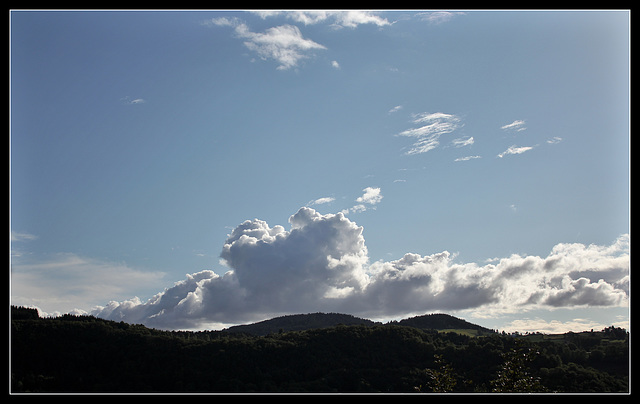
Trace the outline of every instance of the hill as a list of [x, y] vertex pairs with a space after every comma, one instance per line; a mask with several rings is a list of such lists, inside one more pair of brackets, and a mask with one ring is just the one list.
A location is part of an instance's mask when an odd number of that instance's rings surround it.
[[339, 325], [362, 325], [371, 326], [376, 324], [375, 322], [346, 314], [334, 313], [312, 313], [306, 314], [286, 315], [255, 323], [230, 327], [222, 331], [230, 333], [241, 333], [250, 335], [263, 336], [275, 333], [293, 331], [298, 331], [331, 327]]
[[[309, 313], [283, 316], [250, 324], [234, 326], [227, 328], [223, 332], [262, 336], [280, 332], [299, 331], [332, 327], [340, 325], [363, 325], [368, 326], [381, 325], [383, 324], [346, 314], [334, 313]], [[397, 321], [391, 321], [386, 325], [396, 325], [416, 328], [422, 330], [452, 331], [473, 330], [477, 333], [490, 333], [494, 331], [447, 314], [427, 314]]]
[[459, 318], [446, 314], [430, 314], [404, 319], [396, 323], [397, 325], [413, 327], [424, 330], [474, 330], [489, 333], [494, 332], [494, 331]]

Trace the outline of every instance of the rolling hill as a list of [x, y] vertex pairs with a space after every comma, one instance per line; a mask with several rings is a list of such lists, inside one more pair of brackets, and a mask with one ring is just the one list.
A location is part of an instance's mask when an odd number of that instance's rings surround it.
[[286, 315], [250, 324], [234, 326], [224, 330], [224, 332], [233, 333], [242, 333], [250, 335], [262, 336], [280, 332], [299, 331], [332, 327], [339, 325], [375, 325], [376, 323], [370, 320], [359, 318], [348, 314], [332, 313], [312, 313], [306, 314]]
[[[384, 324], [346, 314], [334, 313], [308, 313], [282, 316], [250, 324], [234, 326], [222, 331], [229, 333], [239, 333], [257, 336], [262, 336], [280, 332], [299, 331], [332, 327], [339, 325], [360, 325], [371, 326]], [[393, 321], [388, 324], [417, 328], [423, 330], [474, 330], [489, 333], [494, 331], [447, 314], [427, 314], [397, 321]]]
[[418, 316], [401, 320], [402, 321], [397, 322], [397, 325], [413, 327], [424, 330], [430, 329], [441, 330], [459, 329], [480, 331], [489, 333], [494, 331], [459, 318], [446, 314], [428, 314], [426, 315]]

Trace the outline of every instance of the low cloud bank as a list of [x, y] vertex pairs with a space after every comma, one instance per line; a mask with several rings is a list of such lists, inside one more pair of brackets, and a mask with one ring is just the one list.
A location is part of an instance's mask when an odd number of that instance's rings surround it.
[[616, 307], [629, 305], [629, 235], [622, 235], [610, 246], [576, 244], [557, 244], [547, 257], [513, 255], [484, 265], [473, 263], [455, 263], [452, 255], [447, 251], [425, 256], [409, 253], [399, 260], [370, 262], [361, 227], [341, 213], [323, 215], [305, 206], [289, 218], [290, 230], [280, 225], [271, 226], [262, 220], [247, 220], [233, 230], [222, 247], [221, 258], [229, 269], [223, 276], [207, 270], [192, 274], [144, 302], [136, 298], [121, 302], [111, 302], [90, 312], [99, 317], [165, 329], [201, 329], [216, 324], [234, 324], [259, 320], [276, 315], [319, 311], [348, 313], [371, 318], [383, 318], [435, 311], [476, 310], [480, 312], [520, 312], [535, 309], [586, 307]]

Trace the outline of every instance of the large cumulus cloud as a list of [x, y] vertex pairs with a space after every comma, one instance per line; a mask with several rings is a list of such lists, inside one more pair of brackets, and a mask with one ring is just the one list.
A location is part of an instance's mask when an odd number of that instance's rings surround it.
[[287, 231], [281, 226], [269, 227], [267, 223], [259, 220], [245, 221], [233, 231], [223, 246], [221, 257], [234, 270], [235, 276], [253, 305], [249, 310], [254, 310], [255, 306], [275, 312], [293, 310], [311, 310], [318, 304], [324, 305], [335, 297], [362, 291], [368, 280], [365, 270], [367, 251], [362, 234], [363, 229], [341, 214], [331, 215], [321, 215], [313, 209], [304, 207], [290, 218], [291, 230]]
[[446, 251], [426, 256], [408, 253], [398, 260], [370, 262], [361, 227], [341, 213], [323, 215], [306, 206], [289, 218], [290, 230], [257, 219], [244, 221], [232, 231], [222, 248], [221, 258], [229, 269], [223, 276], [208, 270], [192, 274], [145, 302], [134, 299], [97, 308], [91, 313], [101, 317], [168, 329], [195, 329], [217, 324], [232, 324], [263, 319], [274, 315], [320, 311], [343, 312], [375, 318], [382, 318], [435, 311], [476, 310], [511, 312], [542, 308], [605, 306], [623, 306], [629, 303], [629, 235], [622, 235], [610, 246], [574, 244], [557, 244], [547, 257], [513, 255], [488, 264], [456, 263], [453, 255]]

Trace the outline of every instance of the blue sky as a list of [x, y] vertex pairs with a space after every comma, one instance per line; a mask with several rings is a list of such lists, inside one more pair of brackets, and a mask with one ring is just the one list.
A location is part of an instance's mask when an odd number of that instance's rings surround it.
[[[497, 329], [585, 329], [628, 322], [629, 222], [629, 17], [628, 11], [263, 11], [11, 12], [11, 290], [13, 303], [39, 307], [44, 313], [84, 312], [167, 328], [199, 328], [257, 320], [276, 314], [329, 310], [384, 319], [437, 311], [449, 312]], [[555, 273], [529, 278], [526, 259], [549, 269], [561, 250], [572, 257]], [[402, 275], [414, 280], [402, 306], [371, 300], [372, 291], [393, 301]], [[516, 306], [507, 296], [521, 287], [532, 297]], [[456, 293], [478, 298], [461, 305], [447, 304]], [[282, 303], [260, 310], [255, 296]], [[303, 279], [325, 286], [307, 295]], [[442, 271], [431, 265], [446, 251]], [[156, 323], [160, 305], [169, 316]], [[167, 302], [172, 292], [182, 311]], [[227, 306], [212, 296], [227, 296]]]

